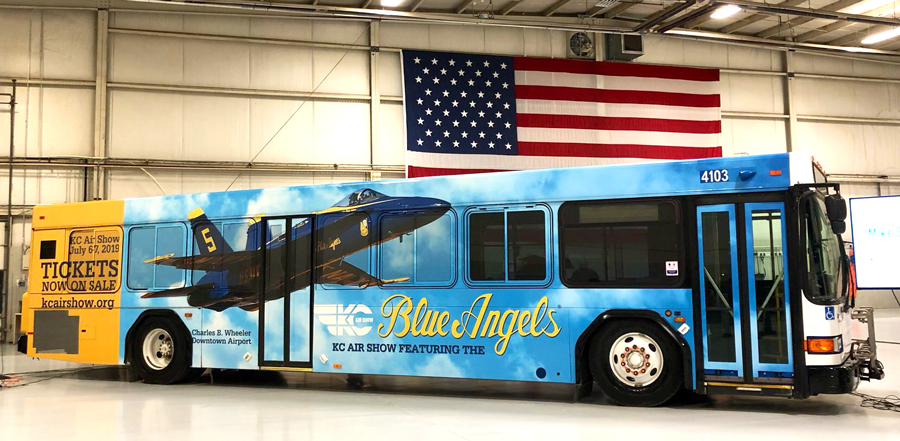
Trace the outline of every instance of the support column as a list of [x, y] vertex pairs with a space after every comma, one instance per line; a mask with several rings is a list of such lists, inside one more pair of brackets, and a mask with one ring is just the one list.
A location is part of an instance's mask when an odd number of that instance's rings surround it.
[[[374, 166], [380, 157], [380, 135], [381, 131], [380, 124], [380, 59], [380, 40], [379, 36], [380, 30], [380, 20], [372, 20], [370, 27], [370, 58], [369, 69], [370, 91], [370, 164]], [[380, 179], [380, 173], [369, 172], [369, 180], [373, 180]]]
[[5, 237], [5, 243], [3, 249], [3, 289], [0, 293], [0, 345], [10, 336], [10, 339], [15, 336], [15, 331], [11, 329], [11, 323], [10, 316], [15, 316], [14, 308], [10, 303], [12, 288], [11, 266], [12, 224], [12, 213], [13, 181], [15, 145], [15, 132], [16, 98], [17, 88], [16, 79], [12, 79], [12, 92], [8, 95], [9, 101], [3, 104], [9, 104], [10, 120], [9, 153], [7, 205], [5, 227], [4, 231]]
[[[96, 48], [95, 89], [94, 142], [93, 157], [98, 158], [107, 158], [107, 152], [107, 94], [108, 72], [108, 58], [109, 14], [108, 10], [98, 10], [97, 21]], [[106, 199], [105, 173], [104, 169], [97, 167], [92, 170], [92, 181], [88, 194], [84, 195], [85, 200]]]
[[786, 123], [786, 151], [791, 152], [795, 150], [796, 146], [797, 114], [794, 103], [795, 93], [794, 83], [795, 79], [793, 64], [794, 50], [789, 50], [785, 52], [785, 88], [784, 92], [785, 96], [784, 101], [785, 111], [788, 116]]

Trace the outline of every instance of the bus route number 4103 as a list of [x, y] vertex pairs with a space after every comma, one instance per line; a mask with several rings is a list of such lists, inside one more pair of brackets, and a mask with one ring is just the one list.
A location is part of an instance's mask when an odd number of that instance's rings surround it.
[[717, 169], [715, 170], [702, 170], [700, 177], [700, 182], [705, 183], [729, 182], [729, 174], [727, 169]]

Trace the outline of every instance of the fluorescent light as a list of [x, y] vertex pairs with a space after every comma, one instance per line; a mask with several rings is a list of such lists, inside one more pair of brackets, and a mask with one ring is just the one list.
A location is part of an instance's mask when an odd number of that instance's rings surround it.
[[[873, 15], [871, 13], [878, 9], [881, 9], [894, 2], [894, 0], [863, 0], [863, 1], [852, 6], [839, 11], [849, 14], [858, 14]], [[886, 8], [888, 14], [895, 8]], [[878, 16], [882, 14], [874, 14]]]
[[900, 36], [900, 27], [892, 29], [872, 35], [862, 40], [861, 44], [873, 44], [881, 42], [895, 37]]
[[841, 50], [849, 52], [860, 53], [867, 53], [873, 50], [871, 50], [871, 49], [859, 47], [840, 47]]
[[730, 4], [726, 4], [718, 8], [709, 16], [713, 19], [721, 19], [729, 17], [742, 10], [739, 6]]
[[403, 0], [381, 0], [381, 5], [385, 7], [395, 7], [399, 5], [402, 1]]

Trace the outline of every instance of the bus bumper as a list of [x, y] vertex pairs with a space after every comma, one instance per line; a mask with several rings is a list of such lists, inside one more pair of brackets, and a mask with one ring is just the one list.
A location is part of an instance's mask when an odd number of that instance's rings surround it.
[[18, 352], [25, 354], [27, 354], [27, 335], [24, 334], [20, 336], [19, 337], [17, 341], [17, 348]]
[[874, 325], [874, 310], [870, 307], [852, 309], [851, 317], [867, 326], [867, 338], [863, 340], [856, 340], [852, 343], [850, 355], [841, 366], [809, 366], [809, 375], [810, 394], [814, 395], [822, 393], [829, 394], [836, 394], [849, 393], [855, 391], [860, 381], [880, 380], [884, 378], [884, 369], [882, 364], [877, 358], [876, 341]]
[[855, 391], [860, 381], [861, 377], [862, 361], [851, 357], [840, 366], [825, 366], [819, 367], [815, 366], [809, 367], [809, 382], [811, 395], [824, 394], [840, 394], [849, 393]]

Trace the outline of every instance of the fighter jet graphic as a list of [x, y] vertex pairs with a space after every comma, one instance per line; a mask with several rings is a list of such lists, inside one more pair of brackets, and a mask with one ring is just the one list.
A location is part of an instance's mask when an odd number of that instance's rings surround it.
[[[148, 259], [144, 263], [206, 272], [190, 286], [147, 292], [141, 298], [174, 297], [187, 297], [188, 305], [220, 311], [236, 306], [249, 311], [258, 310], [261, 298], [273, 300], [283, 297], [286, 282], [292, 292], [309, 287], [313, 276], [318, 283], [365, 287], [405, 281], [409, 278], [381, 280], [344, 260], [348, 256], [372, 246], [407, 234], [438, 219], [450, 209], [450, 203], [439, 199], [423, 197], [391, 197], [369, 189], [362, 189], [351, 194], [328, 209], [313, 213], [315, 217], [301, 218], [286, 231], [273, 236], [271, 228], [263, 228], [262, 214], [248, 222], [246, 250], [235, 251], [231, 248], [217, 227], [200, 208], [193, 210], [188, 217], [199, 254], [178, 257], [171, 254]], [[389, 228], [379, 228], [383, 213], [392, 213]], [[289, 269], [281, 264], [289, 252], [293, 263]], [[309, 245], [312, 240], [316, 241], [313, 254]], [[267, 267], [260, 268], [264, 253]], [[291, 247], [286, 246], [289, 233]]]

